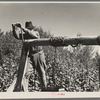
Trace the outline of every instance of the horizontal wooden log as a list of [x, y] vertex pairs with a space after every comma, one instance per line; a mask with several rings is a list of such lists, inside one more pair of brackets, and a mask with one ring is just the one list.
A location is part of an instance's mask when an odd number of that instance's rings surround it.
[[[93, 37], [87, 37], [83, 36], [85, 37], [75, 37], [77, 38], [73, 37], [72, 38], [64, 37], [63, 38], [63, 45], [60, 44], [59, 46], [63, 46], [74, 45], [80, 44], [85, 45], [99, 45], [100, 43], [98, 43], [97, 38], [97, 36]], [[26, 40], [24, 41], [29, 43], [29, 45], [39, 46], [43, 46], [52, 45], [51, 43], [51, 39], [49, 38], [44, 38], [42, 39], [34, 39]], [[60, 42], [59, 41], [59, 39], [55, 39], [56, 43]], [[57, 38], [57, 37], [56, 36], [56, 38]], [[53, 40], [52, 39], [52, 41], [53, 41]]]
[[50, 45], [49, 38], [46, 38], [42, 39], [35, 39], [25, 40], [26, 43], [27, 41], [30, 45], [39, 46], [45, 46]]

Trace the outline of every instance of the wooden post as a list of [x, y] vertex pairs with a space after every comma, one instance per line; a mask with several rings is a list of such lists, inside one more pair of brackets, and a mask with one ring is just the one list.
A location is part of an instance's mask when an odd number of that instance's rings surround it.
[[27, 66], [27, 62], [28, 48], [27, 46], [24, 42], [23, 44], [22, 51], [19, 65], [18, 73], [16, 82], [14, 90], [15, 92], [20, 91], [22, 91], [22, 81], [23, 75], [26, 73], [24, 71], [26, 70], [24, 70]]

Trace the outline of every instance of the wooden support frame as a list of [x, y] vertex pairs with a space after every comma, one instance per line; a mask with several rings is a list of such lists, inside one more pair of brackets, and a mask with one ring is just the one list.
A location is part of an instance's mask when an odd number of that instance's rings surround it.
[[[27, 63], [28, 48], [28, 45], [34, 46], [32, 45], [37, 46], [43, 46], [52, 45], [51, 40], [51, 38], [45, 38], [43, 39], [35, 39], [25, 40], [23, 43], [22, 52], [20, 61], [18, 73], [15, 86], [13, 91], [17, 91], [15, 92], [20, 91], [22, 91], [21, 87], [22, 83], [22, 79], [24, 74], [25, 74], [25, 69], [27, 66], [26, 62]], [[62, 40], [63, 38], [63, 45], [61, 44], [58, 46], [62, 46], [75, 45], [79, 44], [86, 45], [99, 45], [100, 44], [98, 40], [98, 37], [83, 37], [69, 38], [65, 37], [65, 39], [63, 36]], [[55, 38], [57, 44], [58, 41], [59, 43], [59, 39]], [[99, 75], [99, 82], [100, 80], [100, 74]], [[100, 69], [99, 68], [99, 73], [100, 73]]]

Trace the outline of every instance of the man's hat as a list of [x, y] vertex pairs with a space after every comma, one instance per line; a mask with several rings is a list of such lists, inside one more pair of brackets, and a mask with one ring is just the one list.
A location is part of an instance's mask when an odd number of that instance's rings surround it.
[[25, 28], [29, 28], [33, 29], [34, 26], [33, 25], [31, 21], [28, 22], [28, 20], [25, 24]]

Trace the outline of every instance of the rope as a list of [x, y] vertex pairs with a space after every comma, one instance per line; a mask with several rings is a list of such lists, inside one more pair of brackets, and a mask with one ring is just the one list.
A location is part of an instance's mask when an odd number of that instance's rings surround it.
[[54, 72], [53, 74], [54, 76], [53, 75], [54, 85], [56, 85], [55, 80], [55, 72], [56, 60], [57, 56], [56, 55], [57, 51], [57, 47], [55, 47], [55, 49], [54, 53], [55, 53], [54, 57], [54, 61], [53, 72]]

